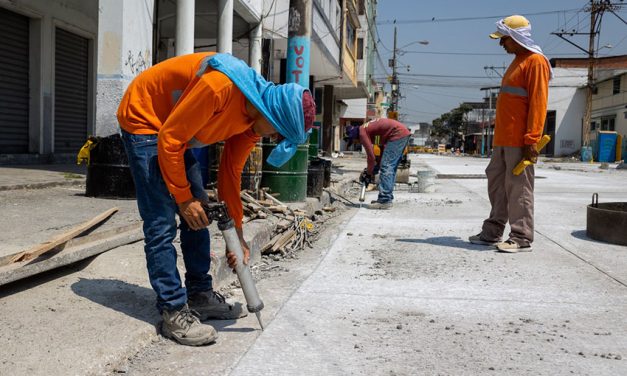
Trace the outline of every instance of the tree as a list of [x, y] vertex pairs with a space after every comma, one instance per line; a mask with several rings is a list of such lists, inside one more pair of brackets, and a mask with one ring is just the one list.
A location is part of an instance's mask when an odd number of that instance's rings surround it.
[[438, 118], [432, 121], [433, 125], [432, 136], [439, 137], [444, 137], [458, 134], [464, 130], [466, 125], [466, 114], [474, 109], [468, 104], [460, 104], [460, 106], [447, 113], [443, 114]]
[[448, 118], [450, 117], [450, 113], [444, 113], [439, 118], [432, 120], [432, 125], [431, 136], [439, 138], [446, 137], [450, 135], [451, 131], [448, 126]]

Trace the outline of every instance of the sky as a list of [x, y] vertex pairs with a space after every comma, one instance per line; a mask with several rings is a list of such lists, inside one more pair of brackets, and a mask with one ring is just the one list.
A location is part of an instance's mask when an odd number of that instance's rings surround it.
[[[395, 19], [397, 31], [397, 71], [400, 81], [401, 99], [398, 106], [402, 122], [410, 126], [419, 122], [430, 122], [464, 102], [481, 102], [486, 94], [480, 87], [500, 86], [500, 77], [513, 58], [500, 47], [497, 40], [490, 39], [488, 35], [496, 30], [495, 22], [511, 14], [521, 14], [531, 21], [532, 37], [548, 57], [586, 57], [586, 53], [551, 33], [563, 31], [589, 33], [591, 14], [585, 11], [589, 0], [500, 0], [378, 0], [376, 26], [378, 36], [377, 51], [381, 59], [375, 58], [375, 79], [379, 82], [386, 82], [386, 91], [391, 90], [386, 78], [393, 71], [388, 66], [388, 59], [392, 59]], [[597, 40], [598, 56], [627, 55], [627, 1], [613, 0], [617, 4], [625, 4], [616, 13], [622, 20], [607, 11], [603, 16], [600, 36]], [[588, 35], [576, 35], [568, 39], [587, 50]], [[413, 42], [428, 41], [427, 45]]]

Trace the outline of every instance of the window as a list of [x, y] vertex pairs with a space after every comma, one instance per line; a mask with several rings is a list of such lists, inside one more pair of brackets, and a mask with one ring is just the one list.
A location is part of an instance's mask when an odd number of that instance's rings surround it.
[[364, 15], [365, 13], [365, 1], [363, 0], [359, 0], [357, 1], [358, 13], [360, 15]]
[[590, 131], [592, 131], [596, 130], [597, 124], [595, 121], [592, 121], [590, 124]]
[[364, 47], [364, 39], [362, 38], [358, 38], [357, 41], [357, 59], [363, 59], [364, 51], [363, 53]]
[[354, 52], [355, 44], [356, 31], [354, 27], [351, 22], [346, 22], [347, 40], [347, 45], [348, 49]]
[[605, 117], [601, 118], [601, 125], [600, 130], [603, 131], [615, 131], [615, 116], [610, 116], [612, 117]]
[[613, 95], [618, 94], [619, 94], [621, 90], [620, 86], [621, 82], [621, 76], [618, 76], [613, 78]]

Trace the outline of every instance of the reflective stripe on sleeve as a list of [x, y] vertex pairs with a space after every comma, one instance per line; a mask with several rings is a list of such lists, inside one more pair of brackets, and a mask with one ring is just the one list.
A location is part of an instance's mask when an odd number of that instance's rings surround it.
[[528, 95], [527, 91], [523, 88], [519, 87], [508, 86], [505, 86], [501, 87], [501, 92], [520, 96], [527, 97]]

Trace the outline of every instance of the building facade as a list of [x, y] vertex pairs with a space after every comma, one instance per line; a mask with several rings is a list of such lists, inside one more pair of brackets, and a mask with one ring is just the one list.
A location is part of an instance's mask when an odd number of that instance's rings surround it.
[[66, 156], [75, 155], [88, 136], [95, 132], [96, 102], [96, 87], [99, 9], [97, 0], [0, 0], [0, 69], [3, 73], [0, 82], [0, 163], [42, 163], [63, 160]]
[[[278, 83], [284, 82], [289, 20], [289, 0], [0, 0], [0, 67], [6, 74], [0, 85], [0, 163], [57, 162], [73, 158], [90, 135], [105, 136], [118, 132], [116, 110], [125, 89], [136, 76], [156, 63], [177, 55], [202, 51], [228, 52], [246, 61], [268, 79]], [[341, 137], [340, 118], [350, 105], [350, 111], [358, 111], [361, 119], [366, 117], [367, 104], [374, 100], [368, 89], [371, 85], [372, 69], [367, 63], [371, 56], [373, 37], [361, 29], [371, 22], [377, 2], [373, 0], [311, 0], [312, 14], [310, 69], [310, 88], [314, 93], [319, 112], [318, 123], [322, 126], [319, 144], [329, 153], [339, 149]]]

